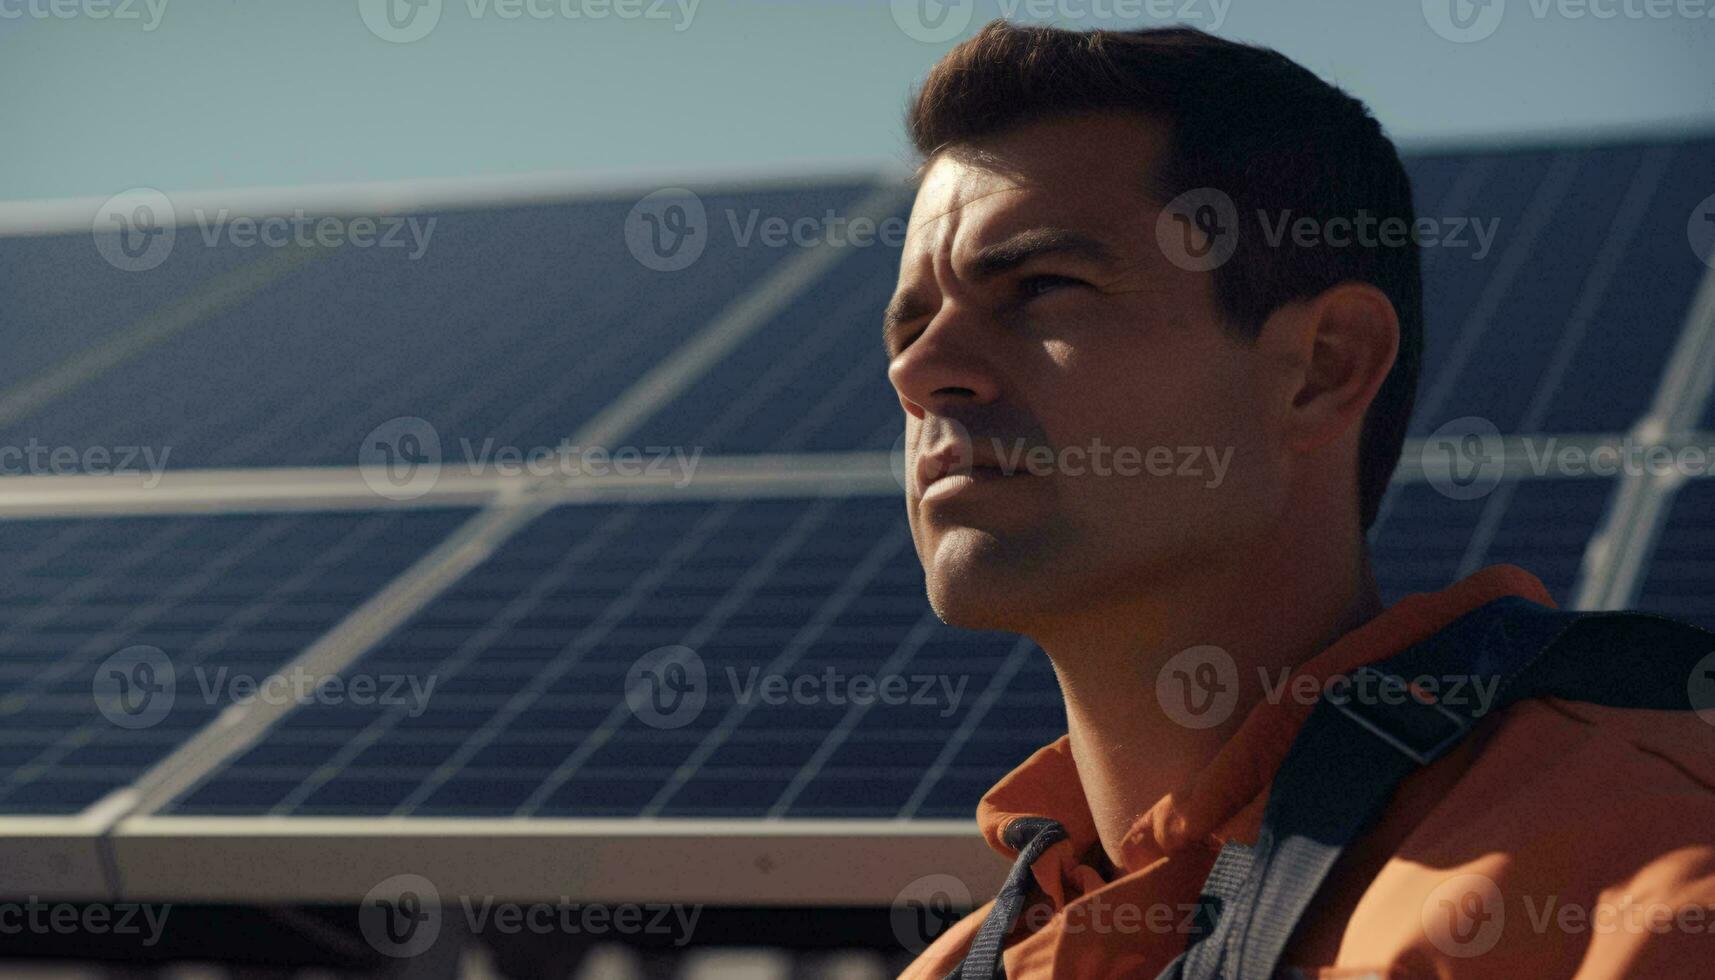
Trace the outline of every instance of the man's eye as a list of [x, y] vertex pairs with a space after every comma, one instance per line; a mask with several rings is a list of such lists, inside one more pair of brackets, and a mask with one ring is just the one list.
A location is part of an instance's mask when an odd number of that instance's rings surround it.
[[1020, 281], [1019, 286], [1021, 294], [1026, 298], [1034, 298], [1063, 287], [1085, 285], [1082, 281], [1071, 277], [1056, 275], [1034, 275]]

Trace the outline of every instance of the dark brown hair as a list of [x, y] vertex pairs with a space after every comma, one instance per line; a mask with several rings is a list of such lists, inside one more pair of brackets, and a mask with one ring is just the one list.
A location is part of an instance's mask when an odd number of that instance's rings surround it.
[[[1406, 229], [1415, 221], [1410, 185], [1394, 146], [1363, 104], [1274, 50], [1232, 42], [1189, 28], [1078, 32], [994, 21], [943, 57], [914, 96], [906, 122], [916, 148], [926, 160], [1029, 122], [1099, 111], [1133, 111], [1167, 126], [1170, 140], [1161, 173], [1150, 174], [1147, 189], [1164, 204], [1184, 191], [1212, 187], [1230, 196], [1239, 215], [1309, 217], [1325, 228], [1328, 218], [1404, 219]], [[1237, 335], [1254, 338], [1269, 314], [1290, 301], [1309, 298], [1342, 281], [1362, 281], [1378, 287], [1393, 303], [1400, 323], [1399, 352], [1363, 423], [1358, 464], [1360, 526], [1369, 529], [1400, 455], [1417, 386], [1422, 344], [1422, 288], [1418, 245], [1407, 235], [1403, 244], [1302, 245], [1289, 238], [1271, 246], [1261, 221], [1239, 220], [1234, 255], [1213, 272], [1221, 311]]]

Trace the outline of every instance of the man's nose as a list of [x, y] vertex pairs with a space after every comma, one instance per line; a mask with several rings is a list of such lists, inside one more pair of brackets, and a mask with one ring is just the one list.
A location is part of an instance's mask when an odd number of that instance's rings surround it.
[[942, 307], [921, 334], [892, 360], [887, 373], [906, 412], [921, 418], [926, 414], [946, 414], [949, 408], [988, 404], [999, 398], [1000, 388], [994, 365], [995, 352], [992, 331], [986, 329], [981, 312], [956, 303]]

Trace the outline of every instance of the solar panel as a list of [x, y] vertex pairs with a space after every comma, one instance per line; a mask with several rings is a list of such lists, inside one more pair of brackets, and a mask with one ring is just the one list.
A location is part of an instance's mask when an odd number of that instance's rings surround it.
[[1536, 575], [1559, 605], [1571, 602], [1587, 542], [1602, 519], [1614, 490], [1614, 480], [1562, 478], [1503, 482], [1483, 496], [1462, 500], [1447, 496], [1428, 482], [1397, 484], [1389, 490], [1395, 498], [1371, 545], [1372, 561], [1384, 601], [1391, 603], [1410, 593], [1435, 591], [1483, 566], [1502, 563], [1518, 565]]
[[[1684, 218], [1707, 191], [1699, 189], [1715, 169], [1715, 139], [1688, 143], [1432, 156], [1409, 161], [1419, 217], [1436, 220], [1442, 244], [1425, 248], [1425, 362], [1411, 432], [1420, 437], [1461, 416], [1481, 416], [1505, 432], [1619, 432], [1630, 426], [1645, 410], [1703, 267], [1684, 245]], [[891, 292], [897, 269], [897, 249], [860, 249], [823, 284], [756, 332], [731, 358], [640, 427], [640, 440], [683, 445], [707, 424], [710, 406], [720, 406], [718, 432], [705, 444], [709, 452], [791, 452], [889, 448], [897, 435], [897, 401], [886, 383], [877, 312]]]
[[[922, 576], [897, 499], [873, 498], [565, 506], [547, 514], [350, 670], [376, 676], [413, 671], [438, 679], [437, 694], [424, 712], [344, 705], [296, 710], [254, 747], [164, 811], [179, 814], [596, 817], [968, 817], [977, 794], [1027, 752], [1053, 739], [1065, 725], [1044, 657], [1014, 637], [950, 630], [924, 608]], [[639, 660], [665, 646], [687, 650], [700, 677], [694, 709], [670, 717], [627, 702]], [[897, 689], [854, 704], [850, 685], [897, 677]], [[762, 686], [776, 676], [796, 695], [771, 696]]]
[[0, 802], [0, 813], [74, 813], [131, 782], [249, 690], [241, 685], [265, 679], [445, 536], [470, 512], [459, 509], [363, 513], [0, 520], [0, 546], [10, 559], [0, 571]]
[[253, 262], [256, 256], [237, 248], [185, 248], [146, 275], [126, 271], [104, 260], [92, 243], [88, 226], [77, 233], [36, 236], [0, 236], [0, 265], [9, 273], [0, 279], [0, 307], [6, 310], [7, 357], [0, 361], [0, 391], [39, 375], [58, 364], [109, 339], [149, 313], [224, 274]]
[[1637, 607], [1694, 623], [1715, 631], [1715, 485], [1706, 478], [1688, 483], [1676, 494], [1662, 532], [1655, 544], [1654, 554], [1639, 596]]
[[[837, 212], [864, 192], [853, 184], [709, 196], [708, 252], [687, 270], [662, 273], [627, 254], [628, 199], [446, 213], [421, 263], [339, 249], [274, 280], [255, 295], [127, 355], [126, 366], [37, 402], [0, 431], [0, 442], [172, 445], [174, 466], [350, 465], [362, 433], [399, 414], [428, 418], [451, 454], [461, 441], [549, 446], [600, 418], [603, 441], [701, 450], [705, 468], [691, 488], [614, 482], [474, 492], [494, 530], [372, 635], [353, 639], [341, 680], [399, 684], [400, 699], [297, 704], [144, 794], [109, 831], [126, 878], [172, 895], [355, 898], [375, 883], [371, 873], [450, 835], [469, 848], [426, 856], [468, 893], [576, 885], [597, 896], [836, 902], [888, 900], [902, 884], [881, 873], [814, 884], [815, 842], [858, 838], [982, 870], [992, 863], [968, 825], [977, 799], [1001, 775], [1066, 728], [1048, 660], [1025, 639], [945, 628], [931, 614], [887, 457], [901, 426], [879, 346], [877, 318], [898, 270], [896, 247], [846, 248], [787, 289], [772, 281], [788, 257], [724, 235], [726, 216]], [[1493, 236], [1425, 249], [1427, 354], [1414, 440], [1471, 415], [1508, 434], [1589, 441], [1634, 430], [1703, 325], [1686, 313], [1707, 270], [1685, 246], [1685, 222], [1715, 167], [1715, 139], [1584, 148], [1430, 154], [1410, 159], [1420, 216], [1492, 222]], [[29, 554], [55, 555], [56, 527], [122, 525], [143, 550], [127, 568], [148, 566], [159, 528], [183, 526], [183, 540], [247, 541], [265, 531], [306, 544], [290, 569], [251, 573], [238, 543], [187, 551], [177, 574], [102, 574], [98, 560], [66, 544], [60, 591], [43, 604], [27, 562], [0, 575], [23, 576], [0, 640], [20, 652], [0, 708], [66, 645], [30, 624], [38, 605], [91, 636], [171, 650], [226, 650], [249, 672], [283, 665], [470, 515], [468, 510], [313, 513], [318, 490], [301, 491], [304, 514], [0, 521]], [[1377, 526], [1373, 558], [1385, 600], [1437, 588], [1485, 563], [1519, 563], [1568, 605], [1608, 569], [1589, 543], [1633, 517], [1616, 503], [1636, 479], [1528, 471], [1518, 458], [1483, 492], [1450, 495], [1423, 475], [1434, 442], [1413, 441]], [[31, 776], [0, 794], [0, 813], [73, 812], [133, 778], [194, 734], [206, 737], [214, 708], [128, 736], [104, 730], [49, 758], [27, 737], [0, 741], [0, 771]], [[1644, 605], [1701, 617], [1697, 545], [1706, 480], [1679, 490], [1642, 589]], [[280, 584], [309, 576], [302, 595], [233, 632], [222, 625]], [[288, 853], [316, 855], [318, 875], [222, 872]], [[371, 528], [375, 567], [325, 560], [361, 529]], [[892, 699], [853, 697], [852, 680], [899, 678]], [[177, 587], [187, 591], [156, 624], [127, 621]], [[533, 835], [602, 846], [545, 858]], [[69, 305], [44, 312], [115, 334]], [[431, 530], [374, 529], [381, 520], [440, 523]], [[789, 852], [799, 877], [774, 873]], [[747, 322], [720, 322], [736, 305]]]
[[[364, 435], [395, 416], [420, 417], [436, 428], [447, 456], [478, 453], [484, 444], [520, 447], [555, 446], [684, 340], [687, 311], [717, 312], [792, 252], [731, 233], [732, 219], [743, 225], [749, 215], [802, 214], [845, 209], [864, 188], [841, 186], [706, 197], [705, 245], [695, 263], [669, 272], [647, 267], [631, 252], [625, 232], [632, 201], [608, 200], [413, 216], [432, 226], [420, 249], [339, 247], [281, 272], [253, 294], [135, 352], [124, 365], [46, 402], [0, 430], [0, 444], [164, 447], [171, 467], [353, 465]], [[80, 308], [52, 313], [74, 321], [85, 317]], [[199, 252], [198, 240], [172, 252]], [[130, 277], [150, 282], [156, 268]]]

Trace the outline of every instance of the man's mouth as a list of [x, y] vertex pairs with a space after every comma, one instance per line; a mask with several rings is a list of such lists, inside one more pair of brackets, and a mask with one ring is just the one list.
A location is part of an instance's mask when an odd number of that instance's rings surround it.
[[971, 448], [963, 445], [951, 445], [919, 457], [917, 470], [920, 499], [925, 501], [949, 496], [974, 486], [1005, 480], [1012, 475], [1000, 466], [998, 461], [972, 452]]

